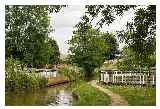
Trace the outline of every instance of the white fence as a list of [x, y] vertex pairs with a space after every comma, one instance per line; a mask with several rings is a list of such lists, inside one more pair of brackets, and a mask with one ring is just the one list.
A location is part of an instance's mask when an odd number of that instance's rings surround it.
[[148, 83], [152, 85], [153, 85], [157, 84], [155, 83], [156, 81], [155, 72], [144, 71], [140, 72], [136, 71], [120, 71], [116, 70], [112, 71], [107, 71], [107, 70], [105, 71], [101, 71], [100, 77], [100, 81], [102, 81], [106, 83], [122, 84], [138, 84], [143, 85]]
[[52, 78], [57, 76], [57, 70], [53, 69], [36, 69], [36, 72], [39, 72], [35, 74], [37, 74], [37, 76], [42, 77], [48, 78]]

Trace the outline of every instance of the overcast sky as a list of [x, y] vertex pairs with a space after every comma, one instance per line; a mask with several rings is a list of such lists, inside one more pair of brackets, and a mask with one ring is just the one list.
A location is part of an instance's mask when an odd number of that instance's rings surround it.
[[[73, 5], [75, 6], [70, 6], [63, 8], [62, 9], [59, 13], [53, 13], [50, 15], [51, 21], [51, 25], [54, 29], [54, 31], [49, 35], [52, 36], [57, 41], [60, 51], [61, 54], [67, 54], [68, 52], [69, 45], [67, 43], [70, 38], [71, 40], [73, 28], [80, 20], [80, 17], [84, 14], [85, 10], [85, 6], [79, 6]], [[129, 11], [125, 13], [123, 17], [117, 17], [117, 19], [109, 26], [102, 26], [104, 27], [100, 30], [104, 32], [106, 31], [113, 32], [120, 30], [124, 29], [127, 22], [127, 21], [131, 21], [134, 16], [134, 12], [133, 11]], [[119, 48], [121, 49], [124, 45], [125, 44], [119, 44]]]

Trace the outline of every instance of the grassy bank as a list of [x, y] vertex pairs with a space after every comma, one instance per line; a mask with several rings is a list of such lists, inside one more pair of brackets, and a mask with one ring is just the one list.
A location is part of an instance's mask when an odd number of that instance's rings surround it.
[[113, 85], [115, 86], [111, 85], [101, 85], [104, 87], [111, 90], [112, 91], [121, 95], [121, 96], [125, 97], [129, 104], [129, 105], [134, 106], [152, 106], [156, 105], [156, 88], [154, 87], [150, 87], [142, 86], [144, 87], [136, 86], [121, 86]]
[[88, 84], [86, 83], [88, 82], [81, 81], [76, 85], [78, 86], [74, 89], [73, 90], [74, 93], [78, 94], [79, 98], [78, 100], [73, 103], [73, 105], [80, 106], [96, 106], [94, 105], [99, 106], [107, 106], [110, 102], [110, 98], [102, 92], [98, 91], [97, 89], [93, 87]]

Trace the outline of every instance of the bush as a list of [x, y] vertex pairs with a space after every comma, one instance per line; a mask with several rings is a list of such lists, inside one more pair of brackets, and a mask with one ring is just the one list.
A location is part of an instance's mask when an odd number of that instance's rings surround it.
[[44, 78], [41, 78], [37, 79], [39, 80], [39, 87], [42, 87], [40, 88], [45, 87], [46, 87], [46, 86], [48, 82], [46, 79], [47, 78], [42, 77]]
[[72, 66], [68, 65], [68, 66], [60, 68], [58, 72], [60, 73], [58, 74], [61, 74], [69, 78], [69, 80], [72, 80], [70, 81], [74, 80], [78, 80], [83, 79], [84, 75], [84, 74], [83, 70], [78, 67], [74, 66]]
[[11, 58], [7, 58], [5, 64], [6, 70], [5, 75], [6, 73], [5, 78], [5, 85], [6, 91], [14, 91], [28, 89], [34, 89], [42, 87], [44, 87], [47, 83], [46, 79], [37, 77], [35, 74], [31, 73], [27, 72], [29, 71], [24, 71], [22, 65], [18, 60]]

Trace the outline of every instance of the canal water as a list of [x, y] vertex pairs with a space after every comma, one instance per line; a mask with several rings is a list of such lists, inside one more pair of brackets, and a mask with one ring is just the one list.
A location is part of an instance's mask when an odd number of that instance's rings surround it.
[[73, 105], [73, 101], [75, 101], [77, 100], [75, 96], [72, 92], [72, 90], [76, 85], [72, 83], [66, 83], [68, 84], [59, 85], [42, 89], [40, 89], [36, 91], [27, 91], [19, 93], [7, 92], [5, 95], [5, 104], [8, 106], [51, 106], [69, 106]]

